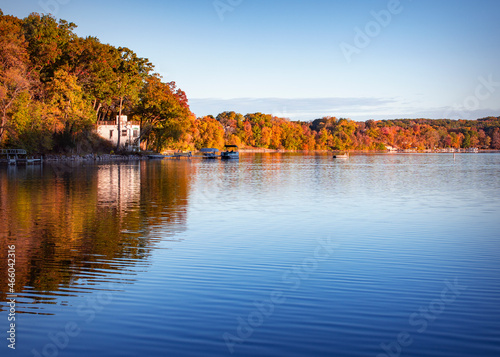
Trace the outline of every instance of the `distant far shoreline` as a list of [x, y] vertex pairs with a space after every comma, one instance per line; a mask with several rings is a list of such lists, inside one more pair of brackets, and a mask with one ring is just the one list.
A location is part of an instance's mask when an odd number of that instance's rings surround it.
[[468, 149], [455, 149], [455, 151], [447, 151], [442, 149], [434, 150], [398, 150], [394, 151], [384, 150], [296, 150], [274, 149], [257, 149], [254, 148], [250, 149], [240, 149], [239, 151], [244, 154], [247, 153], [333, 153], [348, 152], [352, 154], [370, 154], [375, 153], [382, 154], [386, 153], [393, 154], [401, 153], [399, 154], [420, 153], [441, 153], [445, 154], [456, 153], [499, 153], [500, 150], [488, 149], [480, 149], [476, 152], [470, 151], [465, 151]]

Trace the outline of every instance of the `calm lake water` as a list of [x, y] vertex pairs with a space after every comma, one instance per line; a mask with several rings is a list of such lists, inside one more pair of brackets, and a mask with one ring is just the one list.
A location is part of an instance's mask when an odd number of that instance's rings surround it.
[[[0, 319], [2, 356], [213, 356], [500, 356], [500, 154], [465, 154], [355, 155], [346, 160], [335, 160], [326, 155], [258, 154], [242, 156], [239, 162], [180, 160], [87, 166], [0, 167], [0, 194], [1, 294]], [[16, 245], [16, 352], [8, 349], [7, 245]]]

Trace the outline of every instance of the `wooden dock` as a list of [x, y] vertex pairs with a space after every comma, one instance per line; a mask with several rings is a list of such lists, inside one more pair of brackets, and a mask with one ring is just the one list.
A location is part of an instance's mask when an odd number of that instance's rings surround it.
[[42, 159], [40, 158], [28, 157], [26, 150], [20, 149], [2, 149], [0, 152], [0, 163], [4, 164], [13, 165], [19, 165], [38, 164], [42, 163]]

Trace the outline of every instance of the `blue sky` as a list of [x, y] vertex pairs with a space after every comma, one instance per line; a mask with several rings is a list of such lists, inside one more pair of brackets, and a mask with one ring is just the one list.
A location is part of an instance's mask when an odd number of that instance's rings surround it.
[[287, 0], [165, 0], [121, 1], [69, 0], [0, 0], [0, 8], [7, 14], [24, 17], [33, 12], [45, 13], [50, 10], [55, 16], [77, 23], [77, 35], [98, 37], [102, 42], [118, 46], [126, 46], [153, 62], [165, 81], [174, 81], [187, 93], [193, 112], [199, 116], [231, 110], [243, 113], [264, 112], [294, 119], [309, 120], [328, 115], [359, 120], [401, 118], [457, 118], [473, 119], [490, 115], [500, 116], [500, 0], [435, 0], [309, 1]]

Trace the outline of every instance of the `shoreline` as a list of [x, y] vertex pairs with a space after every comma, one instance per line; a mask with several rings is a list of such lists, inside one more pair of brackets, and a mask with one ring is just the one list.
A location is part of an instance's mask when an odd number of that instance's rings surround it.
[[[463, 150], [459, 151], [441, 151], [437, 150], [413, 151], [370, 151], [366, 150], [338, 151], [316, 150], [284, 150], [262, 149], [243, 149], [239, 150], [241, 154], [301, 154], [305, 155], [310, 154], [323, 154], [327, 155], [344, 152], [355, 155], [366, 154], [364, 155], [383, 154], [466, 154], [491, 153], [500, 153], [500, 150], [487, 149], [476, 152], [472, 152]], [[150, 152], [144, 152], [139, 154], [98, 154], [76, 155], [53, 154], [40, 155], [36, 157], [43, 159], [38, 164], [43, 163], [55, 164], [60, 163], [103, 163], [120, 162], [143, 161], [156, 160], [149, 157]], [[8, 163], [1, 161], [2, 167]], [[199, 151], [193, 151], [194, 154], [199, 153]]]
[[145, 155], [136, 155], [138, 154], [130, 155], [103, 154], [101, 155], [92, 154], [82, 155], [75, 155], [53, 154], [49, 154], [47, 155], [43, 155], [42, 158], [44, 163], [69, 162], [105, 162], [128, 161], [135, 161], [148, 160], [148, 157]]

